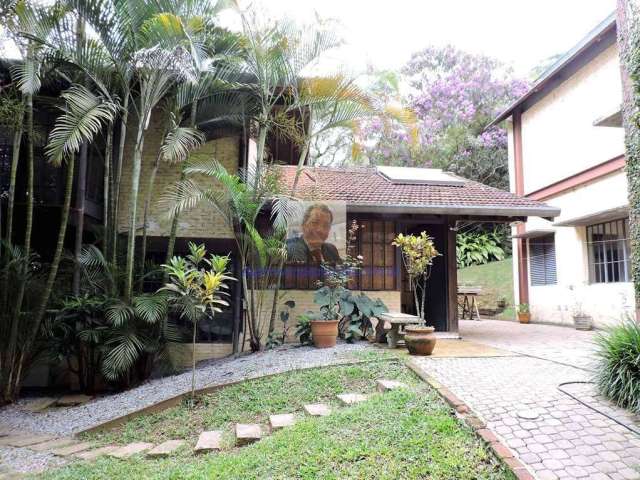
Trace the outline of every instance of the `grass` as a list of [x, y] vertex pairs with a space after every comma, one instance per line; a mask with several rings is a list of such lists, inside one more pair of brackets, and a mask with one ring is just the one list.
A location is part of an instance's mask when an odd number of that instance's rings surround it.
[[[157, 443], [166, 438], [187, 438], [192, 447], [199, 430], [221, 428], [230, 432], [232, 422], [265, 422], [267, 413], [297, 412], [299, 422], [248, 447], [234, 448], [229, 442], [221, 453], [193, 457], [188, 447], [170, 459], [152, 460], [139, 456], [123, 461], [104, 457], [93, 463], [78, 462], [64, 468], [46, 473], [42, 478], [60, 480], [117, 478], [156, 479], [294, 479], [373, 479], [418, 478], [441, 479], [513, 479], [512, 474], [493, 457], [472, 431], [458, 421], [451, 411], [433, 391], [399, 361], [374, 361], [364, 364], [331, 367], [284, 374], [231, 386], [201, 398], [195, 410], [181, 406], [134, 420], [113, 431], [91, 435], [98, 442], [126, 443], [132, 441], [149, 441]], [[409, 385], [410, 389], [372, 395], [371, 400], [349, 407], [338, 407], [333, 398], [336, 393], [351, 391], [372, 393], [378, 378], [398, 379]], [[301, 415], [302, 404], [320, 401], [331, 403], [337, 408], [329, 417], [312, 418]]]
[[515, 315], [514, 305], [513, 282], [512, 258], [508, 258], [504, 260], [493, 262], [483, 265], [467, 267], [458, 270], [458, 283], [461, 285], [478, 286], [482, 286], [482, 292], [478, 300], [479, 308], [496, 308], [499, 298], [506, 298], [507, 308], [496, 317], [502, 319], [513, 319]]

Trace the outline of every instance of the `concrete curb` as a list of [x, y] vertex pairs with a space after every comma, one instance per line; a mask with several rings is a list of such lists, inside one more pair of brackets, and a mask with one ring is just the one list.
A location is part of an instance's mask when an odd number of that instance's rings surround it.
[[468, 405], [456, 396], [446, 387], [423, 371], [423, 369], [416, 363], [414, 359], [410, 358], [405, 362], [407, 366], [411, 370], [434, 389], [445, 402], [453, 408], [457, 417], [464, 421], [490, 448], [496, 457], [511, 470], [518, 480], [535, 480], [535, 478], [521, 461], [515, 457], [513, 453], [492, 431], [487, 428], [485, 423], [470, 409]]

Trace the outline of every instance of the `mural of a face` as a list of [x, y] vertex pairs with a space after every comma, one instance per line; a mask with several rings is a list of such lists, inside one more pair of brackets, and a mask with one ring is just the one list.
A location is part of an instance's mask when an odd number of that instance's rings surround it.
[[315, 250], [320, 249], [322, 245], [328, 238], [332, 224], [332, 218], [331, 214], [318, 208], [314, 208], [309, 215], [306, 222], [302, 225], [303, 237], [305, 241], [311, 250]]

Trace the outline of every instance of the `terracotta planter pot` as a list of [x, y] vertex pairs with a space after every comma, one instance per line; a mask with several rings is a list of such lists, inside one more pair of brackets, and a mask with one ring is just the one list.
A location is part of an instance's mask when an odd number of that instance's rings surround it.
[[406, 326], [404, 340], [411, 355], [431, 355], [434, 349], [436, 342], [435, 330], [434, 327], [420, 326]]
[[530, 319], [530, 313], [518, 313], [517, 315], [520, 323], [529, 323]]
[[574, 315], [573, 317], [575, 329], [579, 330], [583, 330], [587, 331], [592, 329], [592, 323], [593, 325], [592, 317], [587, 315]]
[[312, 320], [311, 323], [312, 336], [314, 344], [316, 348], [327, 348], [335, 346], [338, 333], [338, 320], [329, 321], [321, 320]]

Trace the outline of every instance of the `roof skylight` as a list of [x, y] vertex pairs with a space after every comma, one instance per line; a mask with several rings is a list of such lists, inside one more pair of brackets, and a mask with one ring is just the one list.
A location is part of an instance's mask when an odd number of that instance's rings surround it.
[[444, 172], [440, 169], [424, 168], [398, 167], [392, 166], [377, 166], [377, 172], [390, 181], [395, 184], [412, 184], [442, 186], [461, 186], [465, 183], [464, 180], [451, 174]]

